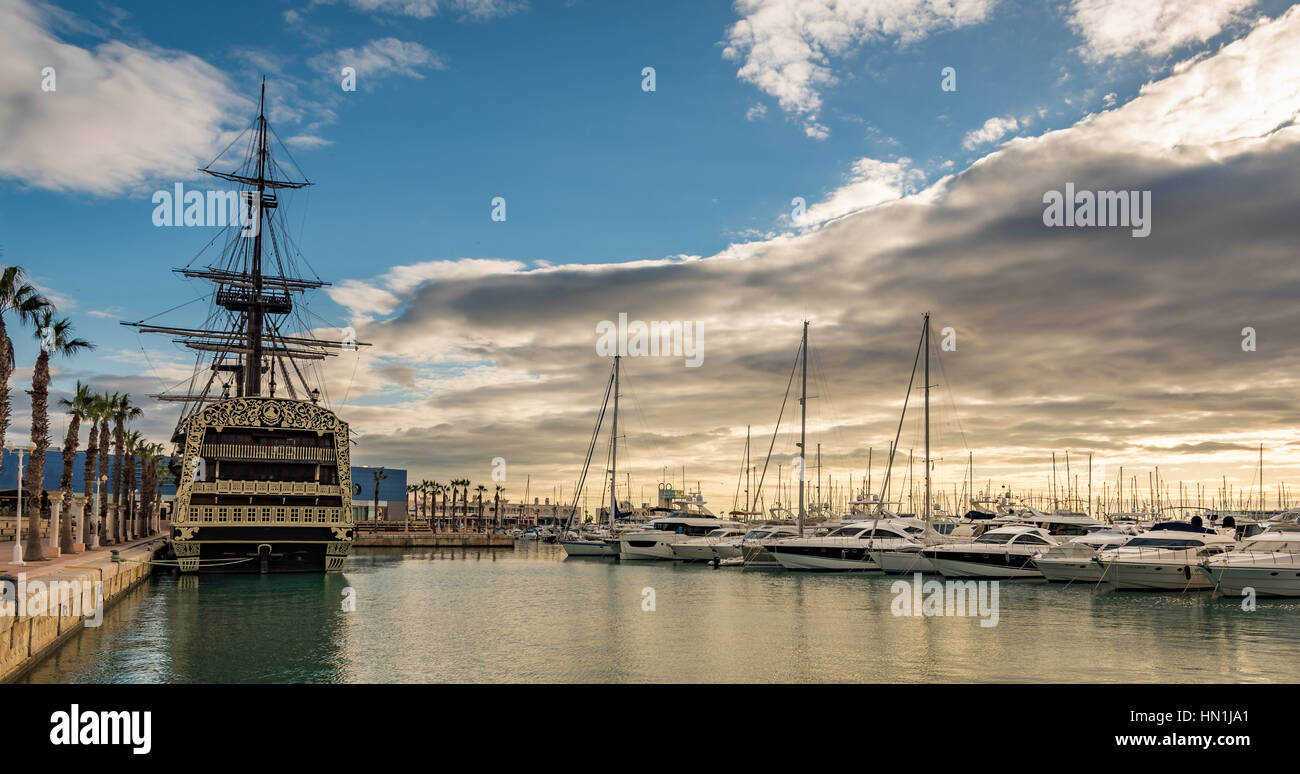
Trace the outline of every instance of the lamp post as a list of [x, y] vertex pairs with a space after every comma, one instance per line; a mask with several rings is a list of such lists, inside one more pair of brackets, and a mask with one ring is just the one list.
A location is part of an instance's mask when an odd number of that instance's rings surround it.
[[100, 500], [99, 493], [101, 483], [106, 482], [108, 477], [102, 474], [95, 480], [95, 489], [94, 500], [92, 505], [93, 517], [93, 531], [91, 535], [91, 542], [89, 547], [91, 550], [99, 548], [99, 538], [101, 526], [100, 519]]
[[24, 455], [31, 451], [31, 447], [25, 444], [20, 444], [10, 447], [10, 451], [18, 457], [17, 488], [16, 526], [15, 541], [12, 564], [19, 566], [25, 566], [23, 559], [22, 528], [23, 508]]

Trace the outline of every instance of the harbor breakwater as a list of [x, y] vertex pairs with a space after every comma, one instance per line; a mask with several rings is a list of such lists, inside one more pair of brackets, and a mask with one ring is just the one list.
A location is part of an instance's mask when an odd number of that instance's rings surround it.
[[514, 548], [514, 537], [505, 533], [434, 533], [426, 530], [421, 532], [414, 531], [410, 532], [391, 531], [387, 532], [358, 532], [354, 538], [354, 547], [436, 547]]
[[28, 564], [25, 573], [10, 573], [1, 577], [5, 592], [4, 610], [0, 610], [0, 685], [15, 680], [88, 623], [96, 626], [106, 609], [152, 574], [153, 566], [149, 562], [165, 548], [166, 538], [161, 537], [119, 549], [117, 562], [109, 553], [86, 556], [84, 560], [43, 570], [38, 563]]

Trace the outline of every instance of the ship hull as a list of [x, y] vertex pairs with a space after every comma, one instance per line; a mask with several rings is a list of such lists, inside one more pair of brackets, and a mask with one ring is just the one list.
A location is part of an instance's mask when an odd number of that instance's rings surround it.
[[235, 527], [223, 528], [203, 527], [194, 537], [183, 540], [175, 539], [180, 530], [174, 530], [172, 545], [182, 572], [200, 572], [204, 574], [228, 574], [321, 572], [340, 569], [351, 547], [351, 542], [334, 540], [329, 528], [281, 528]]

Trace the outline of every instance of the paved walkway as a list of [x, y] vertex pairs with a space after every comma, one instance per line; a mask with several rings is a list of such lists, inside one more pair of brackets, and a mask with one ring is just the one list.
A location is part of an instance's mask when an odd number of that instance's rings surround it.
[[120, 550], [165, 537], [167, 532], [157, 534], [118, 544], [76, 554], [69, 554], [45, 561], [29, 561], [21, 567], [12, 563], [14, 543], [10, 541], [0, 542], [0, 574], [13, 574], [24, 573], [30, 579], [61, 570], [71, 565], [85, 565], [97, 559], [108, 559], [112, 550]]

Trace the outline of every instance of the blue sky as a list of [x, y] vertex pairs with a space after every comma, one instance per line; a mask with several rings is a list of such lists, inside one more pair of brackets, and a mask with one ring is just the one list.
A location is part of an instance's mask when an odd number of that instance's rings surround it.
[[[917, 254], [1056, 253], [1005, 241], [1036, 227], [1042, 187], [1028, 187], [979, 229], [950, 236], [962, 208], [906, 228], [908, 193], [942, 201], [950, 188], [978, 208], [1002, 198], [1021, 176], [1056, 186], [1102, 169], [1123, 170], [1125, 187], [1160, 185], [1140, 176], [1186, 160], [1186, 149], [1268, 135], [1251, 122], [1291, 98], [1286, 77], [1260, 81], [1283, 90], [1247, 99], [1179, 75], [1198, 61], [1229, 83], [1226, 49], [1234, 40], [1254, 52], [1293, 32], [1287, 1], [1213, 0], [1193, 4], [1118, 0], [958, 0], [939, 9], [922, 2], [744, 0], [740, 3], [465, 0], [349, 0], [195, 5], [157, 2], [36, 4], [1, 0], [0, 118], [12, 140], [0, 152], [0, 242], [6, 262], [24, 265], [100, 351], [60, 366], [54, 386], [66, 390], [77, 377], [140, 394], [176, 381], [184, 353], [160, 337], [140, 337], [115, 322], [154, 315], [206, 291], [173, 276], [213, 235], [208, 229], [153, 227], [151, 193], [175, 184], [218, 187], [192, 173], [252, 118], [260, 75], [267, 74], [273, 124], [315, 186], [286, 207], [305, 258], [337, 291], [316, 296], [312, 310], [334, 325], [354, 324], [377, 343], [370, 360], [344, 365], [334, 392], [350, 391], [356, 426], [409, 457], [361, 460], [419, 468], [415, 445], [432, 443], [446, 422], [492, 422], [493, 410], [474, 403], [487, 393], [519, 389], [509, 404], [535, 422], [587, 423], [567, 413], [585, 399], [581, 383], [605, 366], [586, 362], [593, 321], [654, 300], [646, 315], [712, 314], [739, 297], [771, 314], [751, 325], [770, 356], [784, 360], [784, 325], [808, 315], [848, 331], [862, 301], [830, 298], [851, 285], [910, 339], [916, 308], [940, 308], [934, 286], [919, 285], [904, 316], [901, 297], [871, 295], [908, 274], [878, 254], [882, 245], [909, 243]], [[706, 260], [692, 265], [665, 258], [739, 256], [748, 273], [720, 283]], [[1047, 285], [1020, 288], [1016, 300], [1031, 304], [1074, 284], [1058, 266]], [[1114, 249], [1104, 236], [1072, 236], [1081, 266]], [[715, 407], [702, 421], [740, 432], [753, 419]], [[673, 429], [679, 453], [718, 456], [686, 445], [701, 442], [687, 422]], [[1054, 156], [1074, 136], [1100, 136], [1103, 147]], [[182, 326], [200, 322], [204, 305], [193, 304], [163, 319]], [[40, 67], [59, 64], [56, 93], [38, 91]], [[764, 359], [730, 342], [729, 356], [747, 369]], [[339, 88], [341, 64], [358, 66], [357, 91]], [[967, 383], [1004, 387], [1000, 375], [966, 372]], [[1223, 165], [1194, 168], [1212, 192]], [[34, 359], [35, 343], [18, 338], [19, 367]], [[507, 199], [506, 223], [489, 218], [494, 196]], [[587, 311], [622, 293], [632, 299], [617, 310]], [[583, 375], [571, 385], [550, 369], [555, 361]], [[791, 220], [791, 198], [806, 199], [808, 218]], [[944, 67], [956, 68], [956, 92], [940, 89]], [[655, 67], [656, 91], [641, 90], [646, 66]], [[590, 266], [631, 262], [624, 272], [595, 272]], [[708, 330], [742, 326], [735, 311]], [[171, 412], [162, 411], [149, 426], [166, 429]], [[527, 307], [532, 319], [502, 322]], [[992, 267], [982, 278], [1016, 276]]]
[[[1104, 94], [1130, 97], [1152, 68], [1151, 63], [1085, 63], [1062, 6], [1034, 3], [998, 5], [985, 23], [939, 32], [907, 46], [886, 39], [860, 46], [837, 62], [838, 84], [824, 91], [826, 139], [812, 139], [769, 95], [736, 77], [737, 63], [722, 56], [723, 42], [738, 14], [726, 3], [655, 3], [537, 2], [511, 15], [479, 21], [448, 13], [425, 19], [363, 12], [341, 3], [302, 10], [306, 31], [284, 20], [293, 3], [233, 4], [217, 15], [197, 5], [133, 3], [127, 16], [102, 4], [67, 4], [64, 8], [118, 40], [190, 53], [226, 72], [232, 92], [254, 98], [258, 72], [272, 63], [270, 94], [302, 103], [302, 120], [277, 123], [284, 138], [307, 131], [331, 144], [291, 150], [317, 185], [294, 212], [307, 260], [327, 279], [369, 276], [392, 264], [466, 257], [585, 263], [717, 253], [729, 243], [779, 229], [795, 195], [813, 203], [843, 183], [854, 160], [909, 158], [927, 181], [964, 166], [988, 148], [964, 149], [962, 139], [992, 116], [1032, 117], [1023, 131], [1037, 134], [1103, 108]], [[208, 239], [208, 234], [153, 228], [146, 193], [175, 181], [157, 176], [130, 190], [107, 195], [41, 191], [12, 178], [0, 182], [0, 222], [9, 259], [27, 265], [55, 294], [76, 300], [66, 311], [105, 349], [137, 348], [135, 336], [86, 313], [97, 309], [131, 320], [160, 312], [189, 289], [166, 270], [187, 261]], [[361, 77], [357, 92], [344, 94], [335, 75], [314, 69], [312, 58], [388, 36], [422, 45], [446, 67], [414, 66], [418, 76]], [[104, 42], [103, 35], [67, 29], [60, 36], [69, 44], [92, 48]], [[508, 221], [488, 219], [491, 197], [506, 196]], [[957, 92], [939, 89], [943, 67], [957, 69]], [[656, 68], [656, 92], [641, 91], [643, 66]], [[323, 298], [315, 306], [323, 317], [342, 321], [343, 313]], [[240, 126], [250, 116], [234, 113], [226, 126]], [[765, 116], [746, 119], [756, 105]]]

